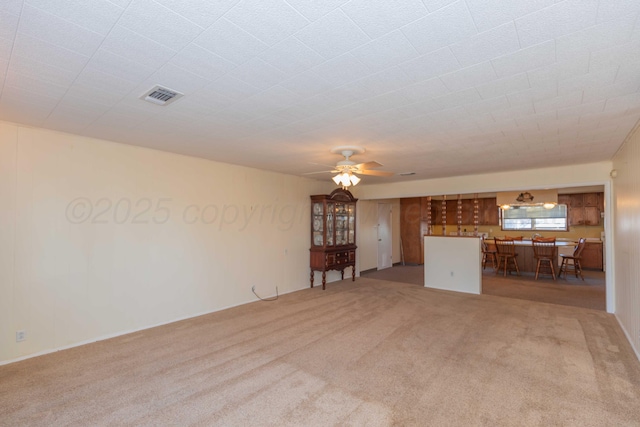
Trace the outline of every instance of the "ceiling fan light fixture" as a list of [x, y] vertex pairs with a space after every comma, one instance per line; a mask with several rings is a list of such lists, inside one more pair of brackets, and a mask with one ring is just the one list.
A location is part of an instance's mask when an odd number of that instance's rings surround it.
[[336, 185], [340, 185], [344, 188], [348, 188], [350, 186], [354, 186], [358, 184], [361, 180], [360, 178], [353, 174], [349, 172], [345, 171], [346, 172], [341, 172], [336, 175], [332, 178]]
[[351, 184], [350, 177], [349, 173], [345, 172], [344, 171], [341, 175], [340, 180], [343, 187], [349, 187]]

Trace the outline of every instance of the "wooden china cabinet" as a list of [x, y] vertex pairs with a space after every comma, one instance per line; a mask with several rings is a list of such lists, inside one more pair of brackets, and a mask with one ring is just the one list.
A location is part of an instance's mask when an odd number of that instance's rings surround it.
[[311, 212], [310, 287], [314, 287], [314, 271], [322, 271], [322, 290], [326, 288], [326, 270], [340, 270], [342, 279], [344, 279], [344, 269], [350, 265], [352, 269], [352, 280], [355, 281], [356, 239], [356, 204], [357, 200], [348, 190], [336, 189], [329, 195], [317, 195], [311, 196]]

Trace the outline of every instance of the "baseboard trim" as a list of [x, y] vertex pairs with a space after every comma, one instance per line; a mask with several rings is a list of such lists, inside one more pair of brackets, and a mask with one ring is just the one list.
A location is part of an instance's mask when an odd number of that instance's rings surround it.
[[626, 329], [616, 313], [614, 313], [615, 319], [625, 335], [638, 360], [640, 361], [640, 352], [636, 347], [634, 344], [633, 339], [632, 341], [631, 336]]

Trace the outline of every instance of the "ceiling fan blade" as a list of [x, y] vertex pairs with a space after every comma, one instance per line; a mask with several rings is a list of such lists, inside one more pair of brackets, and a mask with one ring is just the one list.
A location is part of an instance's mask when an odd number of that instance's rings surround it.
[[316, 174], [331, 173], [335, 173], [339, 171], [333, 170], [325, 170], [327, 171], [323, 171], [309, 172], [301, 174], [303, 175], [311, 175]]
[[360, 170], [354, 172], [355, 174], [366, 175], [374, 176], [389, 177], [395, 175], [395, 173], [386, 171], [366, 170]]
[[374, 161], [370, 161], [370, 162], [363, 163], [355, 165], [353, 166], [356, 168], [360, 170], [377, 168], [380, 167], [384, 166], [383, 165], [379, 163]]
[[325, 167], [330, 168], [335, 168], [335, 165], [330, 165], [322, 163], [308, 162], [308, 164], [312, 165]]

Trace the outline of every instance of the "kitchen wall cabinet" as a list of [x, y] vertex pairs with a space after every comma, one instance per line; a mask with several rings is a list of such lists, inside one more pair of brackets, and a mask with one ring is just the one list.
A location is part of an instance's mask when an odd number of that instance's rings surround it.
[[457, 215], [457, 199], [453, 199], [451, 200], [447, 200], [446, 204], [447, 206], [447, 213], [446, 211], [447, 216], [446, 219], [447, 225], [453, 226], [457, 226], [458, 222]]
[[568, 218], [569, 226], [595, 226], [600, 225], [601, 217], [601, 213], [604, 209], [603, 202], [603, 193], [583, 193], [579, 194], [562, 195], [563, 197], [558, 196], [558, 202], [567, 204], [568, 208]]
[[581, 263], [583, 269], [603, 270], [603, 246], [601, 242], [587, 242], [583, 250], [581, 257], [582, 258]]
[[499, 225], [499, 210], [497, 206], [497, 202], [495, 197], [493, 198], [487, 198], [479, 199], [480, 203], [479, 204], [479, 225]]
[[570, 195], [569, 196], [570, 202], [570, 206], [574, 208], [579, 208], [584, 206], [584, 195], [582, 194], [572, 194]]
[[474, 223], [474, 214], [473, 216], [474, 208], [474, 199], [463, 199], [462, 202], [462, 225], [469, 226], [473, 227]]

